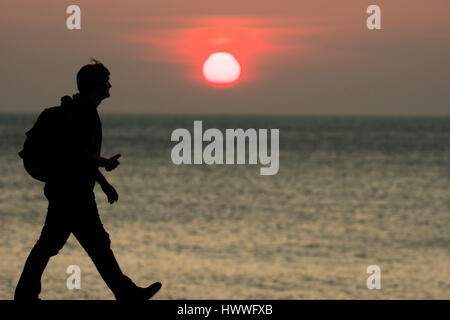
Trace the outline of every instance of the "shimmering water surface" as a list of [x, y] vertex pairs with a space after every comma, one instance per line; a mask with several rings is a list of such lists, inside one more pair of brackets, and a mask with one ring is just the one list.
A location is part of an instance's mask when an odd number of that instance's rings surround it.
[[[100, 189], [96, 187], [97, 202], [104, 225], [111, 237], [113, 249], [124, 272], [142, 286], [158, 280], [164, 284], [156, 299], [450, 299], [450, 218], [449, 193], [450, 153], [450, 118], [329, 117], [279, 116], [219, 116], [103, 115], [103, 155], [122, 154], [120, 167], [106, 176], [119, 192], [119, 202], [110, 207]], [[0, 121], [0, 299], [10, 299], [28, 253], [38, 237], [44, 221], [47, 204], [42, 191], [43, 184], [28, 177], [17, 154], [24, 140], [24, 132], [30, 128], [37, 116], [29, 114], [0, 114]], [[203, 120], [203, 128], [280, 128], [280, 170], [276, 176], [260, 176], [259, 165], [174, 165], [170, 158], [171, 147], [170, 134], [176, 128], [193, 129], [193, 120]], [[51, 259], [43, 277], [42, 299], [114, 299], [90, 259], [72, 235], [59, 255]], [[79, 265], [82, 273], [81, 290], [67, 290], [65, 269], [70, 265]], [[368, 290], [366, 269], [370, 264], [381, 267], [382, 290]]]

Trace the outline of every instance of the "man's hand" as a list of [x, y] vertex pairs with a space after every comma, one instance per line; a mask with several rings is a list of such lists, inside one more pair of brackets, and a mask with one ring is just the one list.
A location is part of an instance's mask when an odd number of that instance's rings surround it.
[[111, 205], [112, 204], [117, 201], [118, 201], [118, 194], [115, 189], [112, 185], [108, 183], [105, 183], [101, 185], [101, 187], [108, 199], [108, 201]]
[[105, 164], [105, 170], [109, 172], [110, 171], [114, 170], [120, 163], [118, 160], [118, 158], [122, 155], [118, 154], [108, 159], [106, 159]]

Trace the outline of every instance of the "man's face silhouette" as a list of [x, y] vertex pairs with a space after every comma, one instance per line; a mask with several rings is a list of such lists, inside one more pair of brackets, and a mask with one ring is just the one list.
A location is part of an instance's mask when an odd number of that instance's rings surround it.
[[109, 89], [112, 87], [109, 80], [109, 75], [108, 77], [101, 81], [94, 87], [93, 88], [91, 92], [97, 97], [100, 101], [109, 97], [110, 97]]
[[99, 84], [98, 89], [100, 97], [102, 100], [106, 98], [110, 97], [109, 89], [112, 87], [109, 80], [109, 75], [106, 79]]

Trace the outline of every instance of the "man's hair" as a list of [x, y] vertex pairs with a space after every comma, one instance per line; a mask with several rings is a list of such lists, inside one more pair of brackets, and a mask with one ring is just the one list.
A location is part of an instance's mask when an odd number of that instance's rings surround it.
[[92, 89], [107, 78], [110, 74], [109, 70], [101, 63], [96, 60], [91, 58], [92, 63], [84, 66], [78, 71], [76, 81], [77, 79], [77, 86], [80, 93], [88, 91]]

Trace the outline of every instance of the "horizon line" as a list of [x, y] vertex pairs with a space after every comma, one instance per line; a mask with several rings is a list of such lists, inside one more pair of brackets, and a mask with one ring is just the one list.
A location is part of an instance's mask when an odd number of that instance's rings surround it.
[[[354, 113], [332, 114], [334, 113], [326, 114], [310, 114], [306, 113], [302, 114], [298, 113], [202, 113], [198, 112], [192, 113], [177, 113], [169, 112], [171, 113], [157, 112], [102, 112], [100, 110], [99, 114], [107, 116], [112, 115], [145, 115], [168, 116], [242, 116], [267, 116], [282, 117], [286, 116], [311, 117], [407, 117], [411, 118], [416, 117], [429, 117], [436, 118], [441, 117], [443, 118], [450, 117], [450, 114], [412, 114], [360, 114]], [[32, 115], [41, 113], [45, 108], [40, 111], [12, 111], [8, 110], [2, 111], [0, 109], [0, 114], [28, 114]]]

